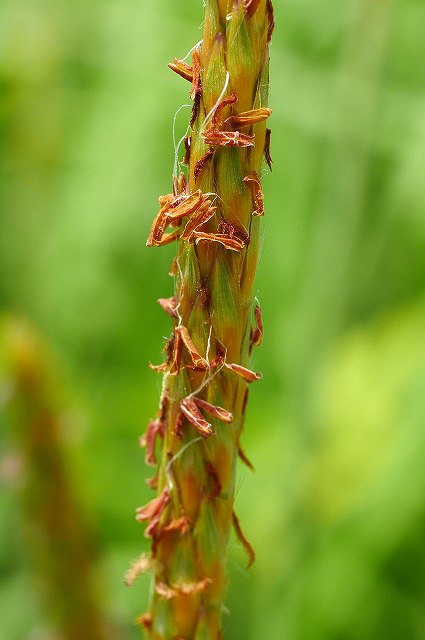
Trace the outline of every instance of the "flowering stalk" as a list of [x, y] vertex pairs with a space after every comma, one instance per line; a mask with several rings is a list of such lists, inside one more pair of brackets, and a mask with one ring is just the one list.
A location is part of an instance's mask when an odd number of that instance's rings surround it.
[[249, 565], [254, 559], [254, 552], [246, 540], [234, 510], [235, 470], [237, 455], [250, 465], [239, 445], [250, 383], [262, 376], [250, 369], [251, 349], [261, 343], [263, 331], [260, 308], [253, 300], [253, 285], [258, 261], [260, 217], [265, 214], [260, 174], [263, 156], [270, 167], [268, 116], [268, 48], [273, 28], [272, 0], [206, 0], [203, 40], [192, 50], [192, 64], [176, 59], [169, 66], [191, 84], [192, 116], [185, 141], [187, 174], [174, 172], [173, 193], [160, 197], [160, 210], [153, 223], [147, 246], [160, 246], [177, 240], [177, 254], [170, 269], [175, 281], [174, 297], [158, 301], [173, 321], [173, 331], [165, 349], [165, 363], [153, 367], [164, 374], [158, 417], [150, 423], [141, 444], [146, 445], [146, 463], [157, 466], [156, 444], [159, 439], [163, 444], [158, 473], [151, 481], [158, 497], [137, 511], [137, 520], [148, 523], [145, 534], [152, 539], [152, 557], [139, 560], [137, 565], [154, 573], [150, 611], [139, 618], [150, 639], [221, 639], [221, 611], [226, 582], [225, 561], [231, 525], [249, 554]]

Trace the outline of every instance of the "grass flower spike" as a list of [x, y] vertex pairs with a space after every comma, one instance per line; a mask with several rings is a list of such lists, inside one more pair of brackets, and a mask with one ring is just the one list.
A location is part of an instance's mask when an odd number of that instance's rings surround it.
[[[192, 65], [177, 58], [168, 66], [187, 82], [193, 107], [185, 146], [186, 173], [174, 174], [172, 193], [159, 197], [160, 209], [153, 222], [147, 243], [150, 248], [177, 241], [177, 251], [171, 270], [175, 284], [173, 297], [158, 300], [173, 325], [163, 364], [154, 366], [164, 377], [158, 417], [151, 421], [141, 443], [147, 447], [146, 462], [159, 468], [151, 483], [158, 496], [137, 511], [137, 520], [148, 525], [145, 534], [153, 539], [149, 565], [153, 574], [153, 591], [149, 611], [139, 619], [151, 640], [217, 640], [222, 637], [221, 615], [226, 584], [226, 556], [231, 526], [248, 553], [249, 565], [255, 557], [234, 511], [236, 457], [250, 464], [239, 445], [248, 395], [248, 385], [262, 377], [250, 368], [251, 349], [261, 343], [263, 331], [260, 307], [254, 300], [253, 288], [259, 253], [259, 232], [264, 203], [261, 181], [263, 158], [271, 168], [270, 131], [265, 127], [272, 110], [268, 108], [269, 44], [274, 26], [272, 0], [206, 0], [203, 40], [192, 51]], [[157, 442], [163, 446], [158, 459]]]

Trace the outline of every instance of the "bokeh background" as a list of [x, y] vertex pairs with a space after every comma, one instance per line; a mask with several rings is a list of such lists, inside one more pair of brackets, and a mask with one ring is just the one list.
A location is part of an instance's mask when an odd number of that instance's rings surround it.
[[[272, 45], [271, 106], [273, 173], [263, 172], [266, 204], [263, 253], [256, 287], [267, 329], [263, 346], [255, 355], [255, 368], [264, 372], [264, 380], [252, 389], [244, 442], [257, 472], [240, 467], [236, 507], [245, 531], [257, 551], [257, 564], [247, 573], [244, 553], [235, 541], [229, 553], [230, 588], [226, 600], [225, 637], [230, 640], [424, 640], [425, 636], [425, 230], [424, 3], [420, 0], [275, 0], [276, 28]], [[41, 367], [47, 350], [53, 354], [54, 407], [69, 468], [70, 487], [95, 539], [91, 559], [101, 607], [117, 638], [141, 637], [132, 620], [146, 609], [150, 579], [144, 576], [130, 589], [122, 584], [129, 562], [149, 547], [133, 511], [152, 496], [138, 439], [157, 406], [160, 380], [146, 363], [160, 361], [163, 339], [169, 332], [169, 322], [155, 300], [173, 293], [167, 270], [175, 247], [145, 249], [145, 240], [161, 193], [169, 192], [173, 162], [172, 121], [177, 108], [188, 103], [188, 85], [165, 67], [174, 55], [182, 57], [201, 36], [202, 2], [165, 0], [2, 0], [0, 7], [1, 138], [0, 143], [0, 296], [3, 321], [0, 387], [0, 637], [5, 640], [50, 638], [52, 620], [38, 598], [45, 559], [34, 561], [34, 538], [26, 532], [38, 523], [26, 488], [25, 413], [13, 407], [20, 402], [16, 370], [8, 364], [10, 329], [22, 317], [42, 336]], [[176, 135], [186, 128], [187, 108], [176, 116]], [[69, 599], [66, 586], [52, 608]]]

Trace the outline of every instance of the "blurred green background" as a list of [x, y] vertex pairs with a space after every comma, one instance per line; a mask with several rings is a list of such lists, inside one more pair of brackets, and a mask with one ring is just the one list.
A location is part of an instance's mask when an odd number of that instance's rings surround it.
[[[425, 639], [425, 229], [424, 4], [422, 0], [275, 0], [276, 28], [271, 50], [272, 174], [263, 176], [267, 209], [264, 225], [264, 245], [257, 286], [266, 328], [264, 345], [255, 355], [255, 368], [264, 372], [264, 381], [253, 387], [243, 443], [257, 470], [239, 469], [237, 508], [244, 530], [257, 551], [257, 564], [247, 573], [244, 552], [234, 541], [229, 555], [230, 587], [226, 601], [225, 636], [228, 640], [416, 640]], [[2, 0], [0, 7], [1, 136], [0, 141], [0, 297], [2, 315], [16, 314], [34, 323], [57, 357], [64, 396], [62, 414], [66, 444], [74, 461], [72, 486], [92, 521], [99, 549], [93, 561], [106, 612], [126, 640], [141, 637], [132, 620], [146, 609], [150, 579], [143, 577], [132, 589], [122, 586], [128, 563], [149, 547], [133, 511], [152, 497], [144, 481], [150, 474], [137, 440], [157, 407], [160, 378], [147, 368], [148, 361], [159, 362], [169, 322], [155, 300], [172, 294], [172, 282], [167, 273], [174, 246], [149, 251], [144, 244], [160, 194], [169, 192], [173, 162], [172, 121], [177, 108], [188, 102], [188, 85], [165, 67], [173, 56], [182, 57], [201, 36], [202, 2], [163, 0]], [[0, 386], [0, 635], [3, 640], [45, 639], [46, 621], [37, 604], [28, 545], [22, 532], [25, 515], [21, 505], [16, 421], [8, 409], [14, 379], [4, 366]], [[185, 129], [188, 109], [177, 116], [177, 134]]]

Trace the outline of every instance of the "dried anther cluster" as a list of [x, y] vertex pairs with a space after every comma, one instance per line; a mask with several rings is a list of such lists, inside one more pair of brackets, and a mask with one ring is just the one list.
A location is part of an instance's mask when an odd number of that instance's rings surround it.
[[[272, 110], [268, 108], [268, 48], [274, 24], [272, 0], [205, 0], [204, 39], [192, 50], [192, 64], [175, 58], [170, 68], [189, 82], [193, 106], [183, 162], [188, 171], [174, 176], [172, 193], [159, 197], [160, 208], [153, 222], [146, 246], [161, 246], [177, 240], [177, 253], [170, 270], [175, 282], [174, 295], [157, 300], [174, 325], [165, 347], [165, 362], [151, 367], [164, 375], [159, 414], [149, 424], [140, 444], [146, 447], [146, 463], [159, 468], [149, 484], [158, 491], [156, 497], [137, 511], [137, 521], [147, 523], [145, 535], [152, 539], [151, 557], [138, 559], [130, 572], [128, 582], [144, 571], [153, 572], [154, 588], [149, 612], [138, 619], [151, 640], [221, 638], [221, 611], [226, 582], [225, 555], [232, 525], [252, 564], [255, 555], [244, 535], [234, 510], [235, 462], [238, 455], [249, 467], [253, 467], [239, 446], [248, 396], [248, 385], [262, 377], [250, 368], [251, 351], [262, 342], [263, 328], [260, 306], [254, 301], [253, 286], [259, 251], [259, 223], [265, 212], [261, 176], [263, 158], [271, 169], [270, 130], [265, 127]], [[159, 463], [156, 455], [162, 444]]]

